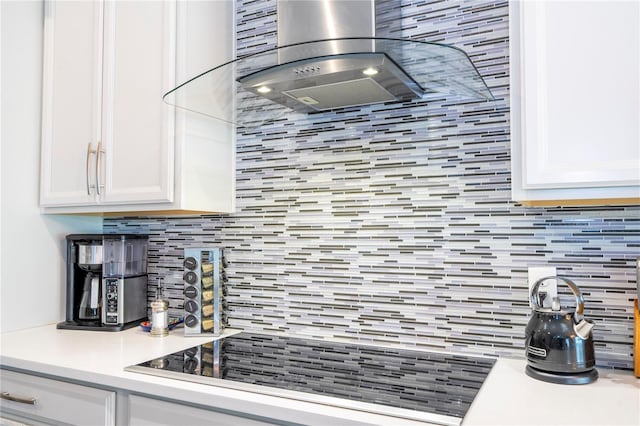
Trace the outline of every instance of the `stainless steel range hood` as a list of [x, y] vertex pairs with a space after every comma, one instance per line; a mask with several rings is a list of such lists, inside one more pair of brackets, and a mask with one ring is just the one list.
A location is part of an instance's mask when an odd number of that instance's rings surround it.
[[[493, 99], [489, 90], [469, 58], [462, 50], [446, 45], [389, 37], [400, 32], [401, 15], [400, 0], [277, 0], [278, 47], [243, 57], [214, 68], [184, 83], [164, 96], [167, 103], [247, 127], [253, 127], [276, 121], [295, 112], [306, 113], [373, 104], [420, 99], [434, 93], [473, 99]], [[225, 84], [236, 81], [236, 87], [230, 90]]]
[[[349, 53], [302, 60], [266, 69], [238, 79], [243, 88], [297, 111], [305, 112], [322, 111], [341, 107], [356, 106], [400, 100], [409, 100], [421, 96], [425, 91], [384, 53], [370, 53]], [[290, 78], [292, 74], [307, 74], [301, 78]]]

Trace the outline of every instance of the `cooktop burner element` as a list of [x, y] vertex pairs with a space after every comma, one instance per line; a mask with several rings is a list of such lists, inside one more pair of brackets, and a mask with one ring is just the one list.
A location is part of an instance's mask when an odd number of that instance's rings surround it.
[[244, 332], [126, 368], [126, 370], [308, 401], [449, 425], [459, 425], [494, 363], [494, 359], [429, 352], [271, 335], [252, 334]]

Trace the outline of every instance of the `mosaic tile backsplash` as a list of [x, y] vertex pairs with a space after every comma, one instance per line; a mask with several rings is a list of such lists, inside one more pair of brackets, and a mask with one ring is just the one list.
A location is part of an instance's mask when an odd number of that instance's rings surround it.
[[[488, 355], [524, 357], [524, 329], [529, 317], [527, 273], [528, 266], [556, 266], [558, 273], [573, 278], [586, 296], [586, 317], [594, 321], [597, 365], [632, 369], [632, 326], [636, 257], [640, 255], [640, 207], [526, 208], [510, 201], [508, 1], [405, 1], [401, 21], [391, 36], [452, 44], [466, 51], [493, 92], [496, 101], [469, 102], [432, 95], [426, 100], [363, 107], [306, 116], [292, 114], [282, 122], [237, 134], [237, 210], [236, 214], [169, 218], [105, 218], [105, 231], [150, 234], [149, 269], [152, 285], [162, 276], [175, 315], [182, 309], [183, 248], [192, 246], [222, 246], [227, 259], [229, 326], [248, 330], [385, 344]], [[276, 46], [275, 0], [237, 1], [238, 55]]]

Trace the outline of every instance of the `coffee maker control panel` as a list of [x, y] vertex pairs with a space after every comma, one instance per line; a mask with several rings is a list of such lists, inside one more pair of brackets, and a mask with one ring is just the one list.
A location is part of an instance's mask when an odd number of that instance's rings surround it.
[[106, 314], [104, 320], [104, 324], [118, 324], [118, 279], [106, 279], [105, 282], [106, 289], [105, 290], [106, 297]]

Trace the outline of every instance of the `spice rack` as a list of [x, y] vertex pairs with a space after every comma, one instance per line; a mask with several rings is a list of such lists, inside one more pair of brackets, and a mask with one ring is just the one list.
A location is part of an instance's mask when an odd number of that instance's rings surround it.
[[184, 303], [185, 317], [184, 324], [185, 336], [193, 336], [210, 335], [217, 336], [221, 335], [226, 324], [226, 316], [224, 310], [224, 298], [227, 279], [224, 269], [226, 265], [223, 254], [223, 249], [218, 247], [210, 248], [186, 248], [184, 254]]

